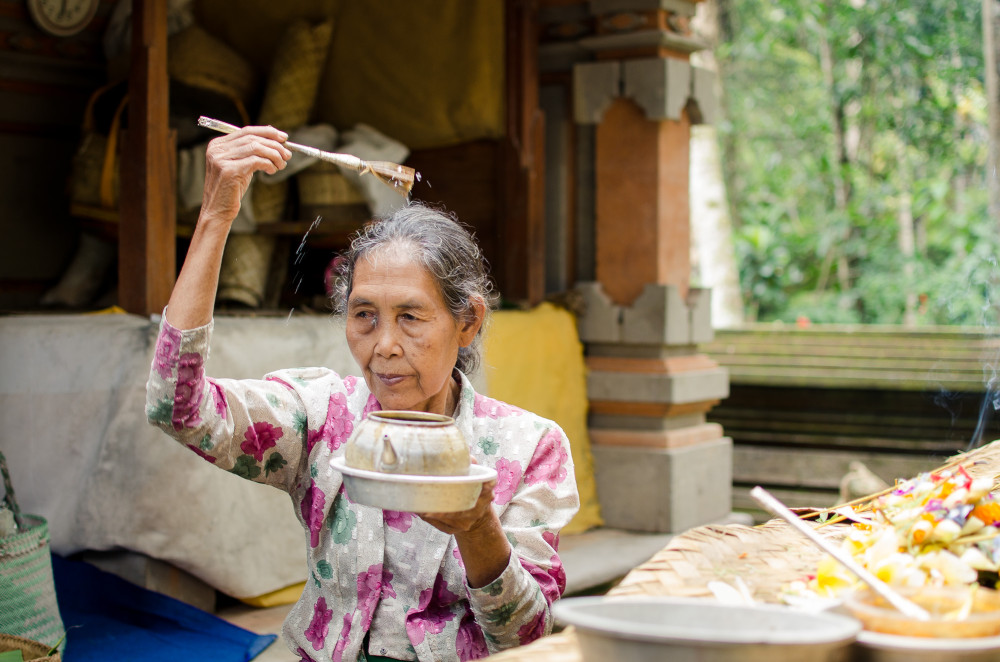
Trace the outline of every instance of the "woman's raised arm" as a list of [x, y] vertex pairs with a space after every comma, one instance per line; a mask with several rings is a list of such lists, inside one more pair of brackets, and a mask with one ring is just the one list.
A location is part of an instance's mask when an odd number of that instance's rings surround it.
[[206, 155], [206, 173], [202, 206], [186, 257], [168, 303], [167, 321], [177, 329], [191, 329], [205, 325], [212, 319], [223, 252], [230, 229], [254, 173], [260, 171], [272, 174], [285, 167], [291, 153], [283, 144], [288, 135], [272, 127], [246, 127], [235, 133], [219, 137], [210, 142]]

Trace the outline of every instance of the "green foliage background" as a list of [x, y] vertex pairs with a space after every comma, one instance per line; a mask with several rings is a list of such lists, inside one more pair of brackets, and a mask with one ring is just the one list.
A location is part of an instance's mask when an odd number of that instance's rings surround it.
[[[914, 324], [994, 326], [998, 321], [993, 295], [999, 282], [997, 220], [987, 217], [988, 122], [983, 80], [981, 6], [977, 0], [720, 0], [721, 45], [716, 50], [723, 86], [724, 120], [719, 126], [741, 282], [748, 321], [792, 321], [804, 316], [817, 323], [902, 323], [909, 295]], [[899, 246], [900, 209], [911, 208], [916, 247], [911, 258]], [[838, 159], [836, 119], [843, 121], [843, 158]]]

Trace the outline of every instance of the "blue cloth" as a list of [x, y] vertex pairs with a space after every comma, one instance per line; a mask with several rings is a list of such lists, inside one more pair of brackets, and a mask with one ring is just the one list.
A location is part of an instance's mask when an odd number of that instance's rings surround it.
[[72, 561], [53, 554], [53, 570], [60, 613], [67, 631], [65, 651], [61, 658], [66, 662], [116, 661], [173, 662], [180, 660], [211, 660], [215, 662], [243, 662], [252, 659], [276, 639], [276, 635], [257, 635], [173, 598], [142, 588], [84, 562]]

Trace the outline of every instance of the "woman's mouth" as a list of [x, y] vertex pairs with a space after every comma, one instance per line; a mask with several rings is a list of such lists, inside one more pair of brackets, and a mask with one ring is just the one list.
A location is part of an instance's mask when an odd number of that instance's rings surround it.
[[375, 373], [377, 378], [385, 385], [391, 387], [396, 385], [405, 379], [406, 375], [379, 373]]

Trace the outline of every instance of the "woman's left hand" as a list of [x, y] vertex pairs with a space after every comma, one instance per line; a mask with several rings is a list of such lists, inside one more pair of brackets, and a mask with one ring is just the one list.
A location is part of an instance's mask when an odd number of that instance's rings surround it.
[[495, 479], [483, 484], [478, 500], [473, 507], [465, 511], [440, 513], [419, 513], [421, 518], [436, 528], [451, 535], [470, 534], [482, 529], [488, 525], [492, 519], [497, 519], [492, 507], [494, 497], [493, 492], [496, 483]]
[[479, 588], [491, 583], [502, 573], [509, 563], [511, 552], [510, 544], [503, 530], [500, 520], [493, 507], [494, 490], [496, 479], [484, 483], [476, 503], [473, 507], [465, 511], [450, 513], [423, 513], [418, 515], [425, 521], [436, 528], [448, 534], [454, 535], [464, 564], [467, 581], [472, 588]]

